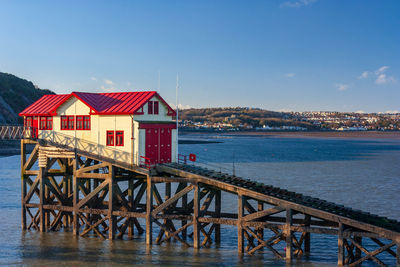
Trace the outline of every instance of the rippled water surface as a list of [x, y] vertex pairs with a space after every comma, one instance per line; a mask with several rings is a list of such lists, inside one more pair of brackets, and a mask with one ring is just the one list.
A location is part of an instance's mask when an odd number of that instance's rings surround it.
[[[310, 138], [304, 139], [298, 138], [240, 137], [210, 135], [191, 135], [182, 137], [188, 139], [217, 139], [223, 143], [180, 145], [180, 154], [196, 153], [199, 163], [207, 163], [208, 167], [231, 173], [235, 168], [236, 175], [253, 179], [265, 183], [336, 202], [359, 209], [400, 220], [400, 193], [400, 141], [384, 139], [369, 140]], [[20, 156], [11, 156], [0, 158], [0, 247], [0, 264], [45, 266], [62, 265], [117, 265], [140, 264], [146, 265], [161, 264], [166, 266], [189, 265], [199, 266], [206, 265], [232, 266], [237, 265], [266, 266], [285, 266], [284, 262], [276, 259], [267, 249], [254, 256], [238, 257], [236, 250], [237, 237], [235, 227], [222, 227], [222, 242], [220, 246], [202, 249], [198, 252], [174, 242], [161, 245], [153, 245], [150, 250], [146, 249], [143, 235], [138, 235], [132, 240], [116, 240], [111, 242], [97, 238], [73, 238], [72, 233], [62, 232], [39, 233], [32, 231], [21, 232], [20, 221]], [[337, 259], [337, 239], [333, 236], [312, 235], [311, 256], [294, 262], [294, 266], [335, 266]], [[224, 211], [233, 211], [236, 207], [236, 199], [227, 195], [223, 197]], [[394, 264], [393, 258], [383, 253], [382, 258]], [[364, 266], [375, 266], [370, 262]]]

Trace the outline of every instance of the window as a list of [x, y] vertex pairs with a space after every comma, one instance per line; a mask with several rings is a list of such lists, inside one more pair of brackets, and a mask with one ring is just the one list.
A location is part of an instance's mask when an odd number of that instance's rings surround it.
[[40, 130], [52, 130], [52, 117], [50, 116], [41, 116], [40, 119]]
[[140, 115], [144, 114], [143, 106], [134, 113]]
[[159, 114], [159, 102], [157, 101], [149, 101], [148, 104], [148, 114]]
[[124, 146], [124, 132], [122, 131], [116, 131], [116, 146]]
[[154, 114], [159, 114], [159, 102], [158, 101], [154, 101], [153, 104], [153, 108]]
[[32, 118], [33, 117], [29, 116], [25, 118], [25, 127], [32, 127]]
[[109, 146], [114, 146], [114, 131], [107, 131], [106, 134], [106, 145]]
[[84, 129], [86, 130], [90, 130], [90, 116], [84, 116]]
[[90, 130], [90, 116], [76, 116], [76, 129], [79, 130]]
[[74, 130], [74, 116], [61, 116], [61, 130]]

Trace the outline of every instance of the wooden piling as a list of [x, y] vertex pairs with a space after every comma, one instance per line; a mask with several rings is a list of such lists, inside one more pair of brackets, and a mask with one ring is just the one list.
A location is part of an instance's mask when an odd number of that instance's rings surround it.
[[293, 236], [291, 228], [292, 224], [292, 211], [291, 209], [287, 209], [286, 212], [286, 221], [285, 230], [286, 248], [286, 262], [291, 262], [292, 258], [293, 258], [292, 241]]
[[[259, 246], [262, 245], [261, 239], [262, 241], [264, 238], [264, 229], [263, 227], [259, 227], [257, 230], [257, 236], [258, 236], [260, 240], [258, 240], [258, 244]], [[258, 201], [257, 209], [258, 211], [259, 212], [264, 210], [264, 203], [260, 201]], [[259, 249], [263, 249], [263, 247], [262, 247]]]
[[109, 194], [108, 209], [109, 227], [109, 231], [108, 229], [109, 237], [107, 237], [111, 240], [115, 239], [116, 223], [115, 216], [112, 214], [114, 209], [115, 193], [115, 176], [114, 178], [115, 172], [115, 168], [114, 166], [110, 164], [109, 167], [109, 178], [108, 176], [109, 182]]
[[146, 245], [151, 245], [152, 243], [152, 217], [151, 213], [153, 204], [153, 188], [151, 178], [148, 174], [146, 181], [147, 181], [146, 201]]
[[[183, 197], [182, 195], [182, 208], [183, 210], [187, 210], [188, 206], [187, 208], [188, 202], [188, 197], [186, 193]], [[186, 228], [181, 231], [183, 240], [186, 240], [187, 238], [187, 228]], [[184, 226], [187, 224], [187, 220], [182, 220], [181, 226], [183, 227]], [[185, 183], [184, 186], [185, 188], [187, 185], [187, 183]]]
[[73, 188], [73, 234], [77, 236], [79, 235], [79, 220], [78, 216], [79, 210], [78, 211], [79, 193], [79, 181], [77, 177], [77, 169], [78, 161], [78, 157], [79, 156], [75, 155], [75, 159], [73, 163], [73, 184], [72, 182]]
[[[310, 232], [306, 232], [305, 234], [304, 241], [304, 251], [307, 256], [310, 255], [311, 241], [311, 236]], [[305, 227], [310, 227], [311, 220], [311, 216], [309, 215], [305, 215], [304, 224]]]
[[343, 266], [344, 264], [344, 244], [343, 235], [344, 225], [341, 223], [339, 223], [338, 230], [338, 266]]
[[22, 230], [26, 230], [27, 227], [26, 222], [26, 214], [25, 199], [27, 192], [27, 186], [25, 174], [25, 169], [24, 167], [26, 163], [26, 145], [24, 141], [24, 139], [22, 139], [20, 143], [21, 147], [21, 220]]
[[[215, 193], [215, 212], [216, 218], [220, 218], [221, 216], [221, 190], [216, 190]], [[221, 224], [217, 223], [215, 226], [214, 235], [215, 233], [215, 242], [218, 244], [220, 244], [221, 240]]]
[[193, 223], [193, 245], [194, 249], [199, 249], [200, 247], [200, 227], [198, 219], [199, 218], [200, 206], [199, 186], [197, 183], [194, 186], [194, 200]]
[[46, 228], [45, 227], [45, 211], [43, 205], [44, 207], [45, 197], [45, 184], [46, 168], [42, 167], [40, 167], [39, 170], [39, 180], [40, 178], [39, 185], [40, 185], [39, 190], [39, 197], [40, 205], [39, 203], [40, 219], [40, 232], [45, 232]]
[[[134, 181], [133, 179], [129, 179], [128, 182], [128, 199], [130, 210], [128, 211], [133, 212], [134, 210], [133, 211], [134, 202], [134, 190], [133, 185], [134, 187]], [[132, 218], [129, 218], [128, 231], [128, 238], [132, 238], [134, 234], [134, 222]]]
[[242, 222], [242, 220], [244, 213], [245, 198], [243, 195], [239, 194], [238, 195], [238, 215], [237, 222], [238, 242], [238, 252], [239, 254], [243, 254], [244, 252], [244, 232]]

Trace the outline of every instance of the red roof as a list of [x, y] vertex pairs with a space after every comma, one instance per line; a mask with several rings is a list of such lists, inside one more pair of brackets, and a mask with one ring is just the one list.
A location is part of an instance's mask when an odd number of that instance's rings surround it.
[[63, 94], [65, 95], [45, 95], [22, 111], [23, 112], [19, 113], [20, 116], [29, 115], [33, 116], [36, 115], [55, 115], [55, 112], [58, 107], [68, 99], [71, 95]]
[[74, 92], [68, 95], [45, 95], [20, 113], [19, 116], [36, 115], [56, 115], [56, 111], [58, 107], [71, 97], [73, 96], [80, 100], [84, 103], [92, 110], [92, 114], [114, 115], [133, 114], [137, 111], [154, 96], [155, 96], [166, 105], [168, 111], [168, 115], [175, 115], [175, 111], [161, 98], [157, 92], [153, 91], [144, 91], [140, 92], [131, 92], [109, 93], [94, 93]]

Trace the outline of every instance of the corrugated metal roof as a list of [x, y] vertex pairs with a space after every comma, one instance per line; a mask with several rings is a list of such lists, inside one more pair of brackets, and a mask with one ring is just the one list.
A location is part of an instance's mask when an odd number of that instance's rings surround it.
[[29, 115], [54, 115], [55, 112], [58, 107], [68, 99], [71, 97], [71, 94], [64, 94], [62, 95], [45, 95], [43, 96], [35, 102], [19, 113], [20, 116]]
[[96, 93], [74, 92], [68, 95], [46, 95], [37, 101], [20, 113], [21, 116], [26, 115], [55, 115], [56, 109], [70, 97], [73, 96], [80, 100], [91, 108], [93, 114], [116, 115], [129, 114], [133, 114], [143, 106], [148, 101], [155, 96], [167, 106], [168, 110], [168, 115], [175, 115], [175, 111], [154, 91], [144, 91], [140, 92], [129, 92], [107, 93]]

